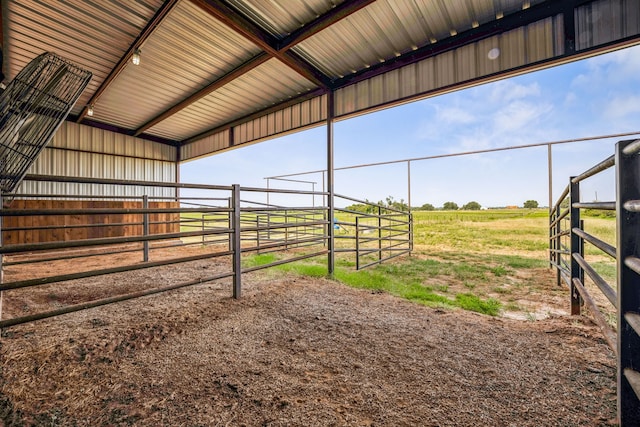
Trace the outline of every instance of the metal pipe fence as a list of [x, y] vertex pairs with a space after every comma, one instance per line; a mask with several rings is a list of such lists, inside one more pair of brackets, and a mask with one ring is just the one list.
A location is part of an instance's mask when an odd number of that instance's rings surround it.
[[[581, 174], [570, 178], [569, 183], [554, 206], [550, 210], [549, 235], [550, 244], [549, 264], [557, 270], [557, 283], [567, 285], [570, 291], [571, 315], [580, 315], [583, 306], [587, 307], [595, 322], [603, 332], [604, 339], [617, 355], [617, 400], [619, 421], [622, 426], [640, 426], [640, 241], [640, 214], [639, 210], [640, 202], [640, 139], [617, 142], [614, 154]], [[616, 200], [607, 202], [582, 202], [580, 196], [580, 185], [583, 181], [604, 171], [615, 166]], [[586, 230], [581, 214], [584, 209], [615, 211], [616, 221], [616, 247]], [[616, 275], [615, 283], [609, 283], [585, 257], [584, 248], [586, 242], [615, 261]], [[609, 324], [585, 283], [585, 274], [596, 288], [606, 299], [616, 313], [616, 328]]]
[[[243, 274], [287, 263], [329, 254], [329, 229], [341, 226], [340, 237], [351, 243], [336, 246], [336, 252], [355, 255], [357, 268], [363, 268], [410, 252], [411, 218], [408, 213], [370, 205], [371, 213], [353, 213], [336, 208], [336, 218], [330, 219], [328, 213], [328, 193], [229, 186], [214, 186], [166, 183], [166, 187], [183, 189], [181, 197], [130, 196], [57, 194], [50, 198], [42, 194], [6, 195], [0, 211], [0, 272], [4, 274], [0, 279], [0, 328], [222, 279], [231, 279], [233, 298], [240, 298]], [[204, 277], [164, 286], [144, 285], [132, 292], [116, 293], [88, 301], [46, 307], [35, 313], [31, 310], [2, 316], [2, 300], [6, 305], [16, 293], [28, 292], [32, 295], [47, 295], [61, 288], [72, 292], [78, 284], [75, 280], [186, 263], [214, 261], [217, 271]], [[31, 175], [26, 180], [132, 187], [135, 193], [141, 188], [164, 187], [164, 183]], [[288, 197], [288, 206], [269, 204], [262, 201], [267, 194]], [[248, 258], [248, 254], [277, 254], [255, 262]], [[315, 206], [306, 206], [312, 194]], [[315, 197], [326, 202], [318, 206]], [[337, 195], [347, 201], [358, 200]]]

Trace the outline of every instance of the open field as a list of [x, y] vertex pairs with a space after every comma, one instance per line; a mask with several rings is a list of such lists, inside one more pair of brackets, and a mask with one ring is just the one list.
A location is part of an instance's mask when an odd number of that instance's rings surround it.
[[[285, 265], [245, 276], [242, 299], [232, 300], [229, 279], [5, 329], [0, 340], [0, 426], [219, 426], [374, 426], [478, 426], [595, 426], [615, 424], [615, 361], [594, 324], [585, 316], [567, 317], [568, 291], [555, 285], [555, 276], [547, 266], [547, 219], [541, 211], [483, 212], [417, 212], [415, 254], [356, 273], [350, 258], [338, 258], [336, 280], [327, 280], [325, 258]], [[216, 258], [53, 285], [17, 300], [5, 299], [6, 313], [21, 313], [51, 305], [75, 302], [80, 294], [106, 294], [117, 287], [125, 292], [208, 276], [228, 268], [228, 259]], [[611, 232], [611, 219], [596, 218], [586, 223], [604, 234]], [[245, 266], [270, 262], [280, 254], [245, 256]], [[24, 268], [12, 268], [9, 280], [30, 273]], [[99, 261], [107, 266], [121, 257], [105, 255]], [[208, 250], [194, 245], [188, 253]], [[132, 253], [132, 262], [139, 261], [140, 253]]]

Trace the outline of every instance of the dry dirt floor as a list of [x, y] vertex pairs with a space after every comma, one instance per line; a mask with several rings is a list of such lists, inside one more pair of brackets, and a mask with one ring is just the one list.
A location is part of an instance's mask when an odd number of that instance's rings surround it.
[[[228, 279], [4, 329], [0, 343], [0, 426], [427, 426], [591, 426], [615, 424], [615, 361], [597, 329], [587, 318], [558, 316], [534, 322], [492, 317], [473, 313], [429, 308], [382, 293], [353, 289], [329, 280], [260, 273], [245, 276], [242, 299], [233, 301]], [[158, 284], [209, 273], [213, 267], [204, 260], [191, 263], [80, 280], [68, 285], [89, 291], [129, 282], [129, 291], [144, 283]], [[39, 296], [53, 303], [69, 303], [62, 285], [52, 285]], [[35, 300], [6, 298], [5, 308], [16, 315], [39, 303]]]

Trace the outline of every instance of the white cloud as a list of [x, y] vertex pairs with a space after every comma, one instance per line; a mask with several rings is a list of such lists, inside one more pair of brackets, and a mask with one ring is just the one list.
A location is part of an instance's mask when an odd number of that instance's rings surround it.
[[603, 109], [603, 114], [606, 118], [614, 120], [624, 118], [633, 115], [640, 114], [640, 95], [621, 95], [610, 100]]
[[538, 97], [541, 93], [539, 84], [536, 82], [526, 85], [522, 85], [508, 80], [504, 80], [495, 83], [489, 96], [490, 101], [496, 103], [505, 103], [529, 97]]
[[551, 104], [545, 103], [535, 103], [520, 101], [516, 101], [510, 103], [494, 114], [492, 120], [495, 133], [502, 133], [526, 130], [530, 126], [535, 125], [540, 117], [550, 112], [553, 108]]
[[436, 114], [437, 120], [445, 122], [447, 124], [469, 124], [477, 122], [477, 118], [474, 114], [470, 113], [468, 109], [459, 108], [458, 106], [444, 107], [436, 106]]

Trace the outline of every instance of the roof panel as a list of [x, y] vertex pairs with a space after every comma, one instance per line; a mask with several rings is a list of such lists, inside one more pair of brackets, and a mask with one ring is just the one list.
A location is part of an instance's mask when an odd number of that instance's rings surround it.
[[34, 57], [45, 51], [53, 51], [64, 57], [93, 72], [93, 78], [71, 112], [76, 115], [104, 80], [111, 70], [162, 4], [163, 0], [141, 0], [134, 4], [127, 0], [114, 0], [108, 3], [93, 1], [83, 1], [83, 7], [78, 7], [77, 2], [68, 1], [46, 2], [7, 2], [7, 26], [5, 52], [9, 61], [7, 78], [12, 78]]
[[343, 2], [343, 0], [229, 0], [228, 3], [232, 5], [238, 10], [258, 24], [262, 28], [276, 38], [281, 38], [301, 27], [327, 12], [337, 5]]
[[196, 135], [214, 127], [222, 125], [238, 118], [292, 97], [314, 88], [310, 82], [293, 71], [276, 59], [271, 59], [253, 70], [205, 97], [162, 122], [148, 130], [147, 133], [171, 139], [181, 140]]
[[203, 14], [201, 9], [189, 1], [182, 1], [174, 8], [141, 47], [141, 64], [137, 67], [129, 62], [111, 85], [106, 93], [97, 100], [94, 110], [94, 119], [133, 129], [137, 128], [205, 86], [221, 77], [242, 63], [259, 53], [259, 49], [242, 37], [207, 14]]
[[485, 23], [495, 18], [496, 14], [507, 14], [522, 9], [528, 2], [520, 0], [476, 0], [471, 3], [467, 0], [379, 0], [295, 46], [295, 51], [332, 78], [339, 78], [377, 63], [385, 61], [407, 52], [443, 39]]

